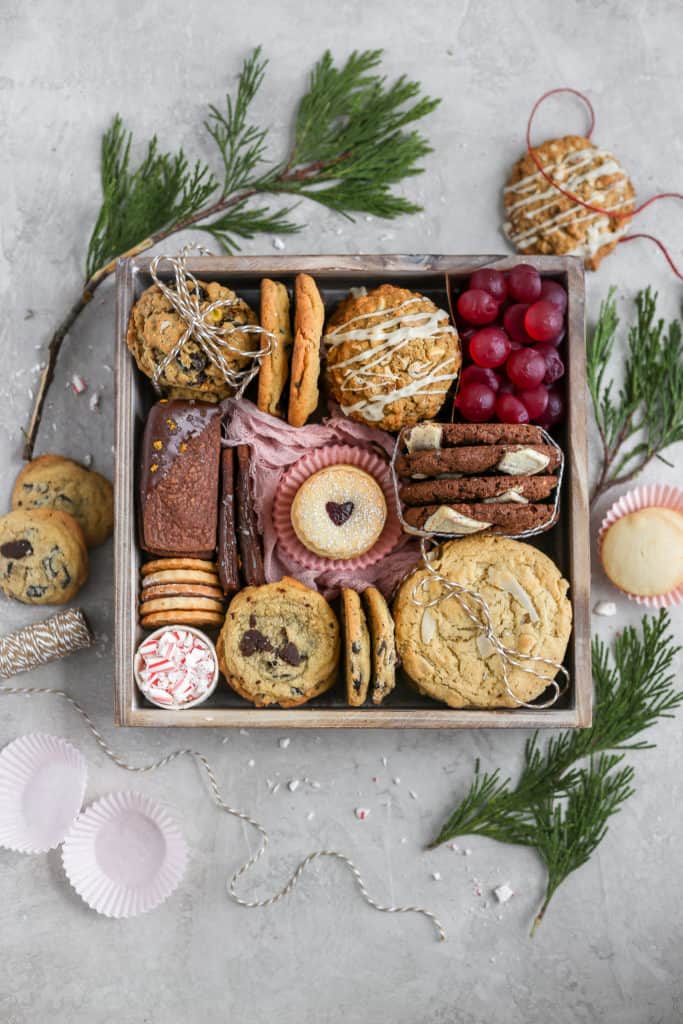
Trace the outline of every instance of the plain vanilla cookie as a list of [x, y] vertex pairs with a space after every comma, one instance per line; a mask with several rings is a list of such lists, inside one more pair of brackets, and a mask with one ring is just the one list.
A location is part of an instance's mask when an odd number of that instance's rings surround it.
[[663, 595], [683, 584], [683, 515], [674, 509], [663, 507], [650, 507], [622, 516], [605, 531], [601, 547], [601, 560], [607, 576], [620, 590], [639, 596], [654, 596]]
[[[571, 630], [571, 604], [567, 597], [568, 584], [555, 564], [542, 552], [528, 544], [496, 536], [475, 536], [445, 543], [431, 564], [439, 574], [482, 595], [489, 608], [495, 634], [508, 648], [562, 664]], [[413, 593], [424, 602], [446, 593], [442, 584], [421, 567], [403, 582], [394, 605], [397, 647], [404, 668], [421, 692], [452, 707], [516, 707], [515, 701], [505, 690], [500, 659], [454, 597], [446, 598], [428, 609], [414, 604]], [[537, 663], [530, 665], [546, 679], [542, 679], [508, 665], [509, 686], [518, 698], [528, 703], [540, 695], [555, 675], [551, 667]], [[416, 586], [429, 578], [429, 585], [416, 592]]]

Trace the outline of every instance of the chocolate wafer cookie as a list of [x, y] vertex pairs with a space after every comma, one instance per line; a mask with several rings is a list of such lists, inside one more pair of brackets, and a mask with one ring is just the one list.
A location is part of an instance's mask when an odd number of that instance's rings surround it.
[[[511, 475], [527, 475], [554, 470], [559, 466], [560, 456], [556, 449], [548, 445], [494, 445], [465, 446], [404, 454], [399, 455], [396, 460], [396, 469], [400, 477], [423, 479], [456, 473], [468, 475], [507, 471]], [[528, 466], [527, 472], [521, 472], [521, 466]]]
[[480, 502], [512, 503], [522, 505], [543, 500], [549, 497], [557, 484], [557, 475], [531, 476], [502, 476], [469, 477], [436, 479], [407, 483], [400, 486], [400, 497], [405, 504], [413, 506], [430, 505], [439, 503]]
[[428, 421], [414, 426], [402, 436], [407, 452], [412, 452], [465, 445], [526, 444], [545, 444], [541, 429], [537, 426], [528, 424], [485, 423], [461, 423], [445, 424]]
[[476, 502], [471, 504], [459, 503], [413, 507], [404, 510], [405, 521], [410, 525], [434, 534], [460, 536], [487, 531], [494, 534], [512, 535], [543, 526], [549, 528], [555, 521], [552, 517], [552, 505], [535, 503], [526, 505]]

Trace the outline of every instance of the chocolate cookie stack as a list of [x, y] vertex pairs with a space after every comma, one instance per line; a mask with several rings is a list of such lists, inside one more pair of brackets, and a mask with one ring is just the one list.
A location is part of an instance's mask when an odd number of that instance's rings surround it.
[[494, 534], [515, 535], [530, 529], [549, 529], [554, 523], [553, 507], [561, 456], [557, 448], [546, 443], [540, 428], [530, 425], [483, 423], [444, 424], [425, 422], [410, 429], [402, 436], [405, 448], [396, 458], [396, 470], [402, 481], [399, 493], [404, 506], [404, 519], [411, 526], [428, 533], [451, 536], [460, 536], [487, 531]]

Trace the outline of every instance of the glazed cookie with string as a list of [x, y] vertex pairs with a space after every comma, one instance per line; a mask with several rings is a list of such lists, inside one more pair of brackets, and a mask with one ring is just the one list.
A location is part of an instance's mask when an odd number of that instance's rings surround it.
[[[426, 567], [418, 567], [402, 584], [394, 604], [397, 648], [405, 670], [421, 692], [454, 708], [475, 707], [514, 707], [539, 697], [554, 679], [563, 660], [571, 630], [572, 617], [571, 604], [567, 596], [568, 584], [553, 561], [533, 546], [497, 536], [473, 537], [444, 543]], [[489, 638], [462, 606], [464, 600], [475, 613], [482, 608], [473, 597], [459, 597], [444, 584], [444, 580], [460, 585], [486, 602], [494, 637], [511, 652], [507, 667], [507, 689], [500, 655]]]
[[[156, 284], [144, 291], [132, 309], [127, 335], [127, 345], [140, 371], [151, 379], [187, 331], [188, 324], [174, 308], [170, 300]], [[189, 337], [178, 353], [159, 375], [158, 385], [171, 398], [200, 399], [211, 402], [218, 402], [231, 395], [235, 389], [197, 341]], [[200, 312], [218, 300], [228, 300], [231, 305], [217, 308], [207, 315], [211, 326], [225, 329], [225, 339], [233, 351], [223, 348], [221, 352], [229, 369], [237, 374], [247, 367], [254, 352], [259, 350], [260, 342], [256, 334], [239, 328], [258, 325], [258, 320], [252, 309], [230, 289], [215, 282], [198, 282]], [[188, 280], [188, 291], [194, 295], [195, 282]]]
[[352, 294], [338, 305], [327, 326], [324, 337], [327, 354], [326, 378], [332, 396], [349, 418], [386, 430], [394, 431], [437, 415], [460, 368], [461, 354], [457, 332], [450, 322], [448, 313], [440, 309], [428, 298], [415, 292], [385, 283], [365, 294]]
[[612, 154], [595, 146], [588, 138], [581, 136], [566, 136], [546, 141], [532, 150], [546, 174], [566, 191], [604, 212], [588, 209], [555, 187], [545, 178], [528, 152], [514, 165], [503, 194], [506, 219], [502, 231], [519, 252], [526, 254], [581, 256], [587, 269], [596, 270], [603, 258], [611, 252], [628, 230], [630, 218], [624, 215], [634, 210], [636, 190], [624, 169]]

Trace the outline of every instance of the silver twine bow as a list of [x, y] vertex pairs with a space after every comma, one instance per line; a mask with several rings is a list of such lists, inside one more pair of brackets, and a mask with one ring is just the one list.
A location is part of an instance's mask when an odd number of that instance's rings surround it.
[[[195, 249], [200, 255], [212, 255], [209, 251], [197, 244], [186, 245], [176, 256], [158, 255], [150, 263], [150, 274], [157, 286], [187, 326], [186, 330], [163, 360], [156, 367], [151, 381], [155, 389], [160, 394], [160, 381], [166, 369], [180, 353], [190, 338], [200, 347], [210, 362], [216, 366], [237, 398], [241, 397], [250, 382], [258, 372], [262, 358], [272, 352], [278, 340], [274, 334], [257, 325], [247, 323], [225, 326], [213, 319], [214, 311], [238, 306], [239, 299], [218, 299], [202, 309], [198, 282], [186, 266], [189, 254]], [[254, 334], [260, 338], [259, 347], [249, 351], [230, 342], [230, 336]], [[157, 271], [160, 263], [168, 264], [173, 272], [175, 285], [171, 288], [158, 276]]]
[[[414, 583], [411, 597], [415, 605], [424, 609], [434, 607], [451, 598], [455, 599], [481, 635], [488, 641], [492, 649], [500, 658], [505, 691], [517, 705], [534, 710], [541, 710], [551, 707], [565, 691], [569, 682], [569, 673], [564, 666], [552, 660], [536, 655], [527, 655], [506, 646], [495, 633], [488, 604], [482, 595], [442, 575], [432, 564], [436, 549], [428, 550], [428, 539], [421, 539], [422, 560], [428, 575]], [[543, 681], [554, 689], [552, 697], [540, 704], [527, 703], [515, 694], [509, 684], [508, 669], [510, 665]], [[530, 663], [546, 665], [554, 669], [554, 675], [562, 673], [566, 682], [561, 686], [556, 679], [545, 675], [532, 668]], [[442, 588], [439, 595], [429, 598], [430, 584], [436, 580]]]

